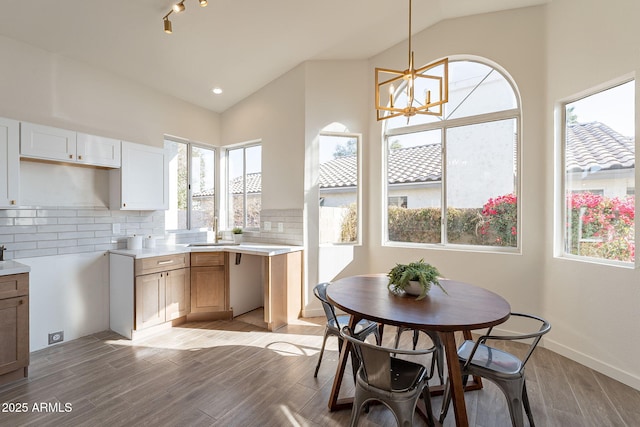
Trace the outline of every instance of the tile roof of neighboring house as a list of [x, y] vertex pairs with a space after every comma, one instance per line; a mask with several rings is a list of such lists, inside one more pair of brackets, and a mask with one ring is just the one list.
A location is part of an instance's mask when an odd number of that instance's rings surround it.
[[[623, 136], [606, 125], [598, 122], [576, 123], [567, 128], [568, 148], [566, 155], [567, 171], [600, 170], [631, 168], [635, 167], [635, 143], [633, 138]], [[441, 154], [440, 143], [392, 150], [389, 159], [389, 170], [393, 172], [389, 179], [390, 184], [440, 181], [441, 177]], [[319, 188], [335, 188], [355, 186], [357, 177], [356, 156], [344, 156], [320, 164]], [[247, 193], [257, 193], [261, 191], [261, 173], [247, 174]], [[233, 194], [242, 193], [241, 179], [237, 178], [232, 181]]]
[[606, 125], [598, 122], [578, 123], [568, 126], [567, 131], [568, 142], [566, 156], [567, 171], [604, 170], [630, 168], [635, 167], [635, 142], [633, 138], [623, 136]]

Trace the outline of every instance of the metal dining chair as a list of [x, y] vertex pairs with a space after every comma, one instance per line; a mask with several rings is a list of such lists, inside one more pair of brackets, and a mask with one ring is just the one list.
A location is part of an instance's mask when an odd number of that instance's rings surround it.
[[[315, 296], [320, 300], [327, 319], [322, 346], [314, 374], [316, 378], [320, 367], [328, 336], [336, 336], [338, 339], [339, 352], [342, 350], [342, 337], [340, 333], [340, 329], [349, 324], [350, 315], [336, 315], [334, 307], [328, 300], [326, 294], [326, 289], [331, 284], [326, 282], [316, 285], [313, 291]], [[364, 340], [369, 334], [374, 334], [378, 345], [381, 341], [381, 338], [377, 323], [364, 319], [356, 324], [354, 334], [357, 339]]]
[[342, 336], [352, 344], [354, 354], [359, 362], [359, 368], [356, 375], [356, 385], [350, 425], [352, 427], [357, 426], [362, 407], [366, 405], [371, 401], [378, 401], [384, 404], [393, 413], [398, 426], [412, 426], [414, 414], [418, 400], [422, 397], [425, 405], [428, 426], [433, 427], [434, 423], [428, 381], [430, 377], [428, 369], [422, 364], [392, 356], [395, 355], [425, 355], [436, 351], [435, 346], [428, 349], [411, 350], [384, 347], [359, 340], [347, 325], [341, 329]]
[[[442, 386], [444, 383], [444, 347], [439, 335], [436, 331], [428, 331], [422, 330], [431, 340], [436, 349], [432, 357], [430, 371], [431, 369], [432, 374], [437, 366], [438, 376]], [[413, 349], [415, 350], [417, 346], [419, 338], [419, 331], [420, 330], [402, 327], [398, 327], [395, 340], [395, 347], [398, 348], [402, 333], [406, 331], [413, 331]]]
[[[467, 340], [458, 348], [458, 357], [461, 368], [464, 385], [470, 375], [477, 375], [495, 383], [505, 395], [509, 409], [512, 425], [516, 427], [524, 426], [524, 422], [522, 408], [524, 408], [531, 427], [535, 426], [527, 393], [525, 377], [525, 365], [531, 356], [542, 336], [550, 330], [551, 326], [546, 320], [534, 315], [519, 313], [511, 313], [511, 317], [517, 317], [531, 319], [540, 326], [537, 332], [505, 336], [491, 334], [493, 328], [489, 328], [486, 334], [479, 337], [477, 341]], [[522, 359], [510, 353], [484, 344], [489, 340], [512, 341], [533, 339]], [[443, 422], [446, 416], [451, 399], [450, 385], [447, 381], [439, 422]]]

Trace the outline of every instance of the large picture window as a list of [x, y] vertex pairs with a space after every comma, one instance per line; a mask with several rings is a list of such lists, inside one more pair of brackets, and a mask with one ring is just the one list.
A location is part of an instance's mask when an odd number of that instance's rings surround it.
[[633, 263], [635, 258], [635, 81], [629, 81], [565, 104], [564, 109], [564, 204], [564, 229], [564, 255], [581, 257], [610, 262]]
[[319, 243], [324, 244], [358, 243], [359, 217], [358, 210], [359, 194], [359, 135], [336, 133], [321, 133], [319, 137], [320, 152], [319, 185], [320, 204], [319, 209]]
[[[519, 244], [518, 221], [520, 118], [518, 99], [513, 86], [501, 72], [491, 66], [475, 61], [450, 61], [449, 103], [445, 104], [443, 116], [414, 116], [408, 120], [404, 117], [389, 119], [385, 130], [387, 183], [386, 187], [387, 243], [402, 243], [517, 248]], [[398, 197], [403, 197], [403, 203], [397, 204]]]
[[165, 214], [165, 228], [172, 231], [179, 230], [193, 230], [212, 229], [215, 212], [215, 149], [202, 147], [189, 142], [165, 139], [164, 144], [168, 163], [169, 183], [169, 208]]
[[261, 145], [250, 145], [227, 150], [227, 187], [228, 191], [227, 208], [228, 225], [231, 229], [236, 227], [259, 230], [260, 226], [261, 196], [261, 168], [262, 152]]

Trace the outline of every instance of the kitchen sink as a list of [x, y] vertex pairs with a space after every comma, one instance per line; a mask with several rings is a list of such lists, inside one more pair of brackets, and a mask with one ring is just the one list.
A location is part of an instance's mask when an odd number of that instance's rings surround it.
[[197, 243], [191, 243], [186, 246], [191, 247], [202, 247], [223, 246], [238, 246], [239, 244], [240, 243], [228, 242], [216, 242], [218, 243], [210, 242], [199, 242]]

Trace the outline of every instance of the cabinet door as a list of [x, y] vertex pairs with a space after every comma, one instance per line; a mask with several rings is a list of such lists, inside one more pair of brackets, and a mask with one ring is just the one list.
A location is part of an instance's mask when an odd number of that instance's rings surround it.
[[16, 207], [19, 203], [19, 181], [20, 177], [19, 146], [19, 122], [10, 119], [0, 118], [0, 208], [5, 207]]
[[99, 166], [118, 168], [121, 163], [121, 141], [109, 138], [81, 133], [77, 133], [77, 161], [81, 163]]
[[168, 175], [165, 162], [164, 149], [122, 141], [122, 159], [119, 183], [113, 181], [110, 185], [118, 184], [119, 197], [112, 196], [111, 207], [126, 210], [163, 210], [168, 208]]
[[191, 297], [190, 296], [190, 269], [186, 268], [182, 269], [173, 270], [165, 272], [166, 306], [166, 320], [169, 321], [185, 316], [190, 312]]
[[28, 296], [0, 300], [0, 344], [0, 375], [28, 366], [29, 360], [29, 319]]
[[20, 155], [24, 157], [29, 157], [49, 160], [66, 161], [64, 162], [76, 161], [76, 132], [47, 126], [21, 122], [20, 149]]
[[166, 317], [165, 290], [165, 273], [157, 273], [141, 276], [137, 276], [135, 280], [135, 329], [140, 330], [150, 326], [158, 325], [165, 322]]
[[213, 267], [191, 267], [191, 313], [218, 312], [227, 310], [226, 279], [225, 266], [217, 266]]

